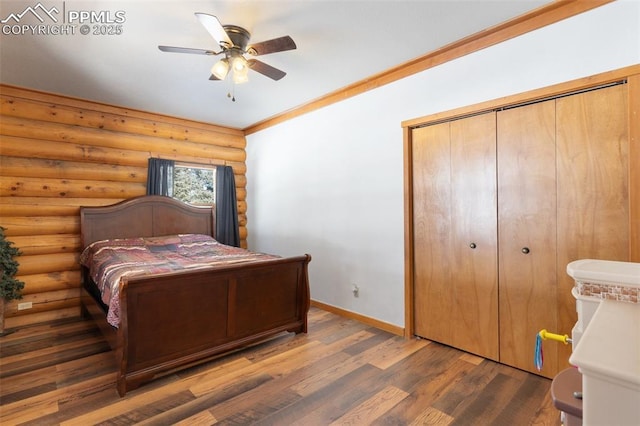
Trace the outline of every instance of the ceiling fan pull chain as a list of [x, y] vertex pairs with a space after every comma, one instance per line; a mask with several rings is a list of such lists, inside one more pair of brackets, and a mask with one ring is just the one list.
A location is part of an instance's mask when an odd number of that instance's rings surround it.
[[227, 95], [228, 98], [235, 102], [235, 85], [232, 78], [228, 78], [230, 79], [227, 79], [227, 84], [228, 82], [229, 87]]
[[235, 98], [235, 85], [231, 78], [230, 81], [231, 87], [231, 91], [232, 92], [228, 93], [228, 97], [231, 97], [231, 99], [234, 103], [236, 101]]

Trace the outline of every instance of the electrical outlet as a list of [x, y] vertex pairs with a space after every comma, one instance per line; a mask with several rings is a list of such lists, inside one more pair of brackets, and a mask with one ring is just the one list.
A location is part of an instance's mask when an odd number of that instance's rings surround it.
[[359, 296], [359, 288], [354, 282], [352, 291], [355, 298]]
[[32, 307], [32, 302], [24, 302], [18, 304], [18, 310], [22, 310], [31, 309]]

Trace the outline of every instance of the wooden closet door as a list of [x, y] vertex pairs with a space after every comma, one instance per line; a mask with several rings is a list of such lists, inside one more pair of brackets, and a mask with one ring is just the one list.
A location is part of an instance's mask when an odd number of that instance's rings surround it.
[[[624, 84], [565, 97], [557, 100], [558, 190], [558, 272], [559, 295], [557, 304], [559, 312], [559, 330], [569, 335], [577, 319], [575, 300], [570, 294], [575, 282], [566, 274], [566, 265], [572, 261], [587, 258], [624, 261], [630, 261], [629, 170], [628, 97], [628, 85]], [[557, 345], [562, 367], [567, 365], [571, 350], [571, 346]]]
[[450, 207], [450, 162], [449, 123], [444, 123], [412, 130], [413, 189], [414, 269], [414, 329], [416, 335], [440, 342], [449, 342], [452, 336], [450, 313], [453, 297], [450, 288], [450, 230], [451, 226]]
[[414, 266], [415, 334], [489, 358], [498, 360], [496, 244], [495, 138], [495, 114], [489, 113], [448, 123], [444, 123], [413, 130]]
[[498, 361], [498, 299], [496, 189], [496, 115], [492, 112], [451, 122], [451, 261], [453, 304], [451, 308], [454, 347]]
[[[556, 157], [555, 130], [555, 100], [505, 110], [497, 113], [498, 155], [499, 280], [500, 284], [500, 362], [535, 373], [534, 352], [536, 334], [543, 328], [555, 332], [557, 324], [556, 291]], [[557, 361], [555, 348], [551, 347], [545, 353], [542, 375], [553, 377], [557, 371]]]

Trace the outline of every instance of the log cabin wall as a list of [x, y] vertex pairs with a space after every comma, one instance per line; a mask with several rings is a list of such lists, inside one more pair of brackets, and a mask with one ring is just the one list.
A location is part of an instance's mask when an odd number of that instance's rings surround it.
[[[246, 248], [246, 141], [242, 131], [218, 126], [80, 100], [0, 84], [0, 225], [6, 228], [6, 236], [24, 253], [17, 259], [20, 264], [17, 278], [25, 282], [22, 300], [8, 302], [5, 309], [5, 327], [9, 328], [80, 315], [80, 274], [78, 260], [80, 249], [80, 232], [79, 209], [82, 205], [107, 205], [146, 193], [147, 163], [149, 157], [160, 157], [184, 162], [233, 166], [236, 180], [241, 243]], [[18, 305], [30, 302], [32, 308], [19, 310]]]

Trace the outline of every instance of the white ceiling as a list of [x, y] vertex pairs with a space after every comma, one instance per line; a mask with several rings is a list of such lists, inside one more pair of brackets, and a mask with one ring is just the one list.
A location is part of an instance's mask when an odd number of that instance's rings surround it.
[[[58, 8], [57, 23], [45, 15], [43, 24], [30, 12], [3, 25], [0, 46], [0, 82], [115, 105], [238, 128], [244, 128], [435, 50], [440, 47], [540, 7], [550, 0], [367, 0], [332, 1], [328, 0], [131, 1], [117, 0], [82, 1], [35, 0], [23, 1], [1, 0], [0, 5], [0, 21], [41, 3], [47, 10]], [[254, 72], [249, 73], [249, 82], [235, 87], [235, 103], [226, 96], [231, 86], [225, 81], [209, 81], [210, 68], [220, 57], [160, 52], [156, 46], [163, 45], [219, 50], [214, 40], [195, 17], [194, 11], [216, 15], [222, 23], [242, 26], [252, 33], [251, 42], [258, 42], [290, 34], [298, 46], [296, 50], [261, 56], [260, 60], [288, 73], [282, 80], [274, 81]], [[79, 22], [68, 23], [70, 12], [94, 12], [109, 20], [124, 17], [121, 35], [81, 35]], [[63, 35], [23, 33], [18, 24], [44, 25], [47, 31], [59, 25], [76, 25], [74, 34]], [[96, 23], [88, 22], [92, 31]], [[19, 34], [4, 34], [13, 31]]]

